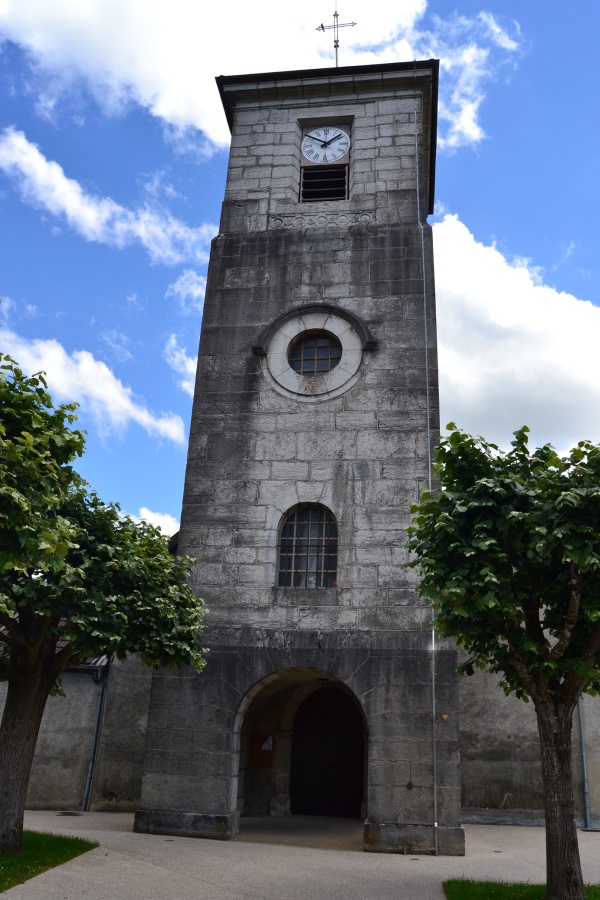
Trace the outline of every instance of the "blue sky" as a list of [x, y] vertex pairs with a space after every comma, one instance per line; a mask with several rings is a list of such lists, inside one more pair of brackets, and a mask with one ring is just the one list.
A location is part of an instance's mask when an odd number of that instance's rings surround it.
[[[186, 0], [52, 0], [6, 0], [0, 7], [0, 298], [0, 347], [31, 370], [44, 369], [56, 400], [80, 402], [80, 424], [88, 433], [87, 453], [78, 468], [102, 497], [174, 531], [180, 510], [193, 377], [210, 240], [218, 223], [226, 169], [228, 133], [213, 76], [332, 65], [332, 36], [315, 31], [320, 22], [330, 23], [334, 5], [308, 0], [301, 4], [231, 2], [209, 10]], [[519, 425], [530, 424], [535, 442], [551, 441], [562, 450], [584, 437], [600, 441], [600, 239], [595, 220], [600, 203], [598, 98], [600, 63], [595, 48], [600, 18], [598, 3], [586, 0], [567, 9], [554, 0], [539, 4], [502, 0], [426, 0], [339, 2], [340, 20], [359, 23], [341, 32], [340, 65], [435, 57], [441, 58], [440, 125], [434, 229], [436, 257], [442, 418], [505, 444]]]

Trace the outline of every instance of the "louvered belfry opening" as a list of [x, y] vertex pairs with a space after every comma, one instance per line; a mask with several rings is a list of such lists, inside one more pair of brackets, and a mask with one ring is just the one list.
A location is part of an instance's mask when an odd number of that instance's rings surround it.
[[301, 202], [310, 202], [328, 200], [342, 200], [348, 198], [348, 165], [340, 165], [312, 166], [304, 166], [301, 171], [301, 185], [300, 196]]

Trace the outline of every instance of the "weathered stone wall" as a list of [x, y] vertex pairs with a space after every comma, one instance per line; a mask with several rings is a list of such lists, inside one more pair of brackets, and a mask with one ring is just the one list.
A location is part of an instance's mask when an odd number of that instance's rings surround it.
[[[66, 672], [62, 676], [63, 697], [50, 697], [45, 710], [38, 739], [27, 798], [27, 808], [76, 810], [80, 808], [84, 793], [92, 745], [100, 687], [92, 681], [91, 673]], [[91, 809], [129, 810], [138, 808], [140, 795], [143, 754], [145, 744], [151, 675], [150, 670], [132, 657], [124, 663], [113, 663], [108, 676], [104, 719], [91, 800]], [[0, 715], [3, 708], [6, 686], [0, 683]]]
[[144, 749], [146, 740], [152, 671], [134, 656], [122, 663], [114, 662], [108, 677], [106, 703], [101, 738], [90, 806], [91, 810], [133, 810], [139, 808]]
[[[268, 229], [312, 227], [321, 218], [328, 227], [342, 227], [358, 224], [413, 222], [418, 219], [417, 200], [424, 211], [427, 205], [428, 163], [427, 149], [416, 135], [423, 124], [421, 94], [408, 89], [393, 99], [386, 97], [372, 98], [372, 91], [365, 91], [370, 99], [363, 99], [358, 95], [345, 102], [342, 96], [334, 107], [329, 100], [299, 106], [296, 100], [282, 99], [260, 109], [239, 107], [236, 112], [236, 123], [233, 131], [225, 198], [220, 233], [261, 232]], [[328, 116], [331, 121], [345, 125], [351, 130], [350, 195], [347, 201], [298, 204], [301, 159], [300, 149], [302, 125], [327, 121]], [[417, 148], [420, 154], [417, 168]]]
[[[308, 237], [305, 231], [215, 238], [205, 309], [195, 407], [192, 420], [180, 543], [181, 551], [202, 558], [196, 584], [211, 609], [211, 623], [238, 625], [255, 624], [258, 611], [263, 609], [271, 625], [310, 627], [310, 608], [317, 602], [320, 627], [381, 627], [428, 621], [428, 612], [414, 598], [415, 573], [402, 569], [410, 505], [428, 478], [427, 395], [424, 377], [423, 297], [409, 270], [420, 265], [420, 235], [407, 227], [354, 230], [351, 237], [352, 253], [340, 247], [340, 236], [324, 230]], [[263, 330], [286, 308], [301, 306], [306, 282], [308, 298], [315, 299], [309, 283], [328, 266], [355, 270], [354, 281], [336, 304], [368, 325], [378, 349], [364, 353], [361, 382], [342, 396], [305, 405], [274, 392], [263, 376], [259, 358], [251, 353]], [[307, 609], [305, 591], [276, 590], [277, 533], [282, 514], [298, 502], [321, 502], [330, 508], [338, 521], [340, 543], [338, 589], [313, 596]], [[436, 408], [435, 347], [432, 339], [430, 349], [431, 440], [437, 431]], [[215, 271], [224, 270], [245, 288], [222, 287]], [[389, 278], [382, 283], [378, 263], [385, 266]]]
[[[544, 817], [540, 751], [535, 712], [532, 703], [524, 703], [512, 695], [506, 696], [498, 685], [499, 676], [477, 671], [474, 676], [459, 679], [460, 735], [463, 818], [464, 822], [543, 824]], [[594, 824], [600, 824], [600, 705], [597, 698], [584, 697], [583, 701], [591, 815]], [[579, 824], [584, 822], [582, 762], [578, 712], [575, 711], [572, 739], [576, 813]]]
[[[415, 595], [415, 572], [403, 568], [409, 507], [428, 480], [432, 448], [438, 431], [434, 285], [431, 231], [424, 218], [428, 143], [424, 136], [424, 98], [411, 73], [406, 85], [389, 88], [378, 80], [332, 100], [326, 83], [305, 90], [301, 101], [282, 89], [249, 108], [242, 97], [236, 109], [229, 174], [219, 236], [212, 242], [180, 533], [180, 552], [200, 558], [192, 586], [207, 601], [209, 661], [204, 674], [166, 673], [154, 677], [139, 829], [229, 837], [245, 804], [242, 780], [256, 805], [285, 812], [284, 769], [270, 781], [265, 773], [244, 772], [243, 724], [249, 701], [269, 678], [308, 686], [317, 671], [352, 693], [363, 715], [368, 736], [366, 847], [373, 850], [433, 849], [434, 798], [431, 729], [432, 698], [430, 612]], [[337, 585], [328, 589], [277, 588], [278, 531], [285, 512], [303, 502], [324, 504], [337, 519], [339, 543]], [[269, 353], [283, 321], [288, 336], [338, 312], [355, 336], [355, 369], [323, 391], [315, 384], [286, 390]], [[301, 126], [324, 121], [344, 123], [351, 133], [350, 198], [344, 201], [298, 204]], [[447, 715], [438, 740], [439, 837], [442, 852], [462, 852], [454, 648], [443, 644], [438, 651], [437, 702]]]
[[[583, 697], [585, 741], [588, 771], [589, 789], [589, 798], [594, 827], [600, 827], [600, 700], [596, 697]], [[581, 785], [581, 771], [580, 767], [581, 753], [581, 743], [579, 737], [579, 727], [576, 723], [574, 736], [575, 776], [577, 783]]]
[[[242, 722], [239, 712], [249, 694], [256, 693], [261, 679], [278, 677], [285, 684], [294, 672], [302, 680], [317, 672], [343, 683], [357, 698], [368, 724], [368, 755], [367, 816], [371, 849], [389, 849], [381, 823], [392, 827], [394, 846], [399, 849], [404, 845], [429, 852], [433, 847], [432, 816], [430, 716], [431, 690], [428, 636], [420, 631], [382, 634], [302, 631], [281, 633], [265, 628], [262, 633], [240, 631], [228, 644], [212, 645], [207, 671], [199, 678], [188, 672], [160, 673], [154, 679], [144, 778], [143, 809], [137, 821], [142, 830], [219, 835], [228, 836], [237, 829], [239, 751]], [[461, 819], [457, 788], [455, 725], [451, 714], [446, 734], [442, 732], [438, 743], [441, 844], [449, 852], [461, 848], [449, 826], [457, 826]], [[438, 650], [438, 702], [441, 709], [451, 709], [455, 700], [454, 649], [443, 645]]]

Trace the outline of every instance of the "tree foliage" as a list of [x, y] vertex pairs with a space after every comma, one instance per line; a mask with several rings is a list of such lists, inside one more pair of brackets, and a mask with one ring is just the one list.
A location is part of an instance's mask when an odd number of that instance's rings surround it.
[[420, 504], [414, 508], [409, 544], [422, 575], [420, 592], [432, 601], [436, 614], [435, 624], [442, 634], [455, 637], [470, 655], [461, 670], [470, 674], [476, 664], [502, 675], [502, 687], [524, 699], [542, 694], [574, 703], [582, 691], [594, 693], [600, 689], [600, 446], [582, 440], [568, 455], [560, 456], [550, 444], [529, 452], [527, 427], [515, 432], [511, 451], [503, 452], [495, 445], [463, 433], [450, 424], [451, 433], [438, 445], [436, 471], [443, 490], [423, 492]]
[[203, 666], [201, 639], [202, 602], [195, 597], [186, 583], [192, 560], [171, 557], [166, 540], [155, 527], [120, 515], [118, 504], [104, 504], [71, 467], [74, 458], [82, 454], [85, 435], [69, 427], [75, 419], [73, 404], [54, 407], [42, 375], [28, 377], [6, 356], [0, 369], [0, 624], [0, 677], [7, 678], [16, 653], [33, 653], [41, 639], [57, 651], [56, 665], [62, 668], [75, 653], [93, 657], [105, 653], [121, 657], [134, 652], [150, 666], [190, 664], [199, 671]]
[[74, 657], [138, 655], [149, 667], [190, 665], [199, 673], [205, 664], [201, 645], [203, 605], [187, 585], [192, 559], [171, 557], [166, 540], [154, 526], [121, 516], [118, 505], [103, 503], [71, 466], [84, 449], [84, 434], [70, 427], [75, 418], [74, 405], [54, 406], [42, 375], [26, 376], [12, 359], [0, 355], [0, 679], [9, 682], [0, 730], [0, 851], [20, 849], [25, 795], [38, 732], [48, 694], [55, 688], [61, 672]]
[[584, 895], [574, 814], [571, 736], [574, 707], [583, 692], [596, 693], [600, 688], [600, 447], [584, 440], [563, 457], [550, 444], [529, 452], [527, 427], [516, 432], [508, 453], [480, 438], [474, 438], [449, 425], [450, 433], [439, 445], [435, 462], [440, 491], [425, 491], [414, 511], [408, 544], [422, 576], [419, 592], [431, 600], [435, 613], [435, 624], [442, 634], [453, 637], [469, 653], [460, 670], [472, 675], [475, 665], [501, 675], [502, 688], [534, 703], [540, 744], [546, 828], [547, 900], [583, 900]]
[[71, 466], [72, 461], [82, 454], [85, 440], [83, 432], [68, 428], [76, 418], [74, 405], [64, 405], [54, 408], [42, 374], [28, 378], [9, 357], [0, 355], [0, 572], [15, 573], [29, 570], [44, 571], [60, 566], [60, 560], [69, 546], [70, 530], [68, 522], [60, 515], [59, 508], [71, 487], [80, 482]]

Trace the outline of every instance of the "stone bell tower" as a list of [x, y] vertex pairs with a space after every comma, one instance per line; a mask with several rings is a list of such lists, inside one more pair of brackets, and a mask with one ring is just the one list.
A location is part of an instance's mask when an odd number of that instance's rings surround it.
[[431, 61], [222, 77], [216, 79], [233, 137], [219, 234], [212, 244], [178, 550], [199, 559], [193, 586], [208, 605], [206, 644], [210, 649], [205, 673], [162, 671], [154, 675], [138, 831], [227, 839], [236, 835], [245, 815], [330, 815], [362, 817], [367, 851], [463, 854], [454, 648], [432, 640], [430, 609], [415, 595], [415, 573], [404, 568], [409, 507], [430, 479], [432, 450], [438, 434], [435, 310], [432, 239], [426, 216], [433, 211], [438, 63]]

